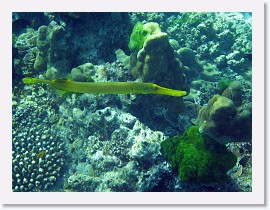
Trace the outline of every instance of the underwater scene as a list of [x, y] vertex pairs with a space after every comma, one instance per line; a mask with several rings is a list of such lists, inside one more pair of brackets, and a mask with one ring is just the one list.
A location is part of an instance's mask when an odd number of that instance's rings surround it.
[[61, 13], [16, 12], [12, 14], [12, 191], [17, 192], [252, 192], [252, 13], [186, 12], [173, 13], [151, 12]]

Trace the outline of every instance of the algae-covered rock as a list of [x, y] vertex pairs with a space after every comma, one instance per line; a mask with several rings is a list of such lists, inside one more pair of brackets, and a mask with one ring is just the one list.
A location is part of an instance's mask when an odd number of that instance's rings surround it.
[[183, 47], [185, 48], [180, 48], [178, 51], [179, 56], [180, 54], [180, 58], [184, 65], [188, 66], [192, 66], [197, 65], [197, 61], [194, 53], [190, 48]]
[[[161, 32], [159, 27], [157, 23], [148, 23], [143, 26], [148, 29], [152, 34], [148, 35], [144, 42], [143, 47], [137, 54], [137, 56], [131, 55], [131, 62], [132, 74], [135, 78], [144, 82], [150, 82], [155, 83], [168, 88], [176, 89], [181, 90], [185, 90], [189, 92], [186, 82], [186, 78], [183, 71], [183, 66], [181, 62], [177, 57], [169, 41], [168, 36], [166, 33]], [[151, 118], [156, 115], [152, 114], [153, 106], [149, 107], [149, 104], [156, 104], [156, 107], [160, 106], [167, 110], [168, 115], [176, 117], [181, 111], [182, 113], [184, 107], [182, 98], [163, 97], [149, 96], [146, 100], [138, 95], [135, 109], [139, 110], [143, 110], [143, 112], [138, 113], [142, 119]]]
[[47, 68], [47, 60], [49, 44], [49, 40], [47, 39], [48, 27], [44, 25], [40, 27], [38, 30], [37, 45], [38, 52], [35, 60], [34, 69], [35, 69], [41, 72], [41, 71], [45, 71]]
[[[162, 33], [157, 23], [150, 22], [143, 25], [144, 29], [149, 31], [150, 34], [147, 37], [144, 42], [142, 49], [141, 48], [135, 57], [133, 53], [130, 57], [131, 69], [133, 77], [144, 82], [150, 82], [155, 83], [168, 88], [190, 91], [187, 85], [185, 76], [183, 72], [183, 65], [175, 55], [175, 53], [169, 41], [167, 33]], [[183, 103], [182, 98], [173, 99], [171, 98], [161, 98], [153, 96], [154, 102], [151, 95], [151, 103], [160, 104], [168, 109], [168, 111], [176, 115], [183, 110]], [[148, 105], [145, 101], [138, 101], [137, 103], [140, 107], [140, 109], [149, 110]], [[144, 113], [144, 118], [146, 115]]]
[[224, 93], [222, 92], [229, 86], [232, 81], [229, 79], [222, 79], [218, 81], [218, 88], [220, 93]]
[[65, 73], [69, 70], [70, 66], [70, 58], [67, 57], [70, 53], [70, 44], [67, 44], [67, 35], [65, 31], [65, 27], [59, 24], [55, 21], [51, 21], [48, 26], [44, 25], [40, 26], [38, 30], [38, 34], [36, 42], [37, 50], [37, 54], [34, 65], [34, 69], [40, 72], [46, 71], [46, 69], [53, 67], [59, 70], [60, 73]]
[[161, 33], [161, 30], [158, 23], [154, 22], [149, 22], [145, 24], [144, 23], [143, 28], [148, 31], [151, 35]]
[[35, 69], [41, 72], [46, 70], [47, 69], [48, 55], [48, 50], [50, 46], [50, 42], [48, 38], [48, 27], [44, 25], [42, 26], [40, 26], [38, 30], [37, 45], [38, 52], [37, 55], [34, 65], [34, 69]]
[[227, 172], [230, 169], [236, 164], [237, 158], [232, 153], [227, 150], [225, 146], [216, 142], [208, 137], [205, 136], [199, 132], [199, 127], [195, 126], [191, 126], [184, 134], [183, 136], [176, 136], [172, 138], [167, 139], [161, 143], [161, 150], [162, 154], [167, 161], [175, 172], [178, 173], [179, 178], [183, 181], [197, 183], [221, 182], [228, 179]]

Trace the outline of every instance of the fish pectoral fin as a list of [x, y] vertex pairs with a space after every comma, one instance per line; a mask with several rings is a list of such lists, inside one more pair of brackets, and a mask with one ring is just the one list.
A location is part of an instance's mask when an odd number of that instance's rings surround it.
[[55, 91], [58, 97], [64, 97], [66, 93], [69, 93], [67, 91], [63, 91], [63, 90], [56, 89]]

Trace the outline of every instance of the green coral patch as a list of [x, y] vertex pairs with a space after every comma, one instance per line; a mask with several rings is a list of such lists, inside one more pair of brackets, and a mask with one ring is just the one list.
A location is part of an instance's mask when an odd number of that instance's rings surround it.
[[222, 79], [218, 81], [218, 88], [220, 93], [221, 93], [229, 86], [232, 81], [233, 80], [227, 79]]
[[236, 164], [236, 158], [231, 152], [227, 151], [226, 146], [222, 145], [211, 139], [201, 134], [198, 126], [191, 126], [184, 134], [183, 136], [176, 136], [172, 138], [167, 139], [161, 143], [161, 151], [164, 157], [168, 162], [176, 173], [178, 173], [179, 178], [183, 181], [200, 183], [215, 182], [220, 182], [227, 179], [228, 177], [226, 173], [230, 169]]
[[134, 26], [132, 33], [130, 37], [130, 40], [128, 46], [131, 52], [135, 52], [136, 53], [141, 49], [142, 49], [144, 42], [149, 35], [150, 35], [150, 31], [148, 31], [143, 27], [143, 23], [139, 22]]

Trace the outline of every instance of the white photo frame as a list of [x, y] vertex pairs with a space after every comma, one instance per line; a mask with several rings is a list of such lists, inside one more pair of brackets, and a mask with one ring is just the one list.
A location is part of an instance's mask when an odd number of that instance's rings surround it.
[[[152, 204], [157, 205], [168, 204], [220, 204], [224, 205], [233, 204], [242, 204], [246, 205], [261, 204], [265, 204], [264, 147], [264, 85], [264, 6], [263, 1], [221, 0], [217, 1], [209, 0], [195, 0], [185, 1], [169, 0], [165, 1], [159, 0], [155, 1], [139, 0], [134, 1], [118, 0], [102, 0], [98, 1], [84, 0], [80, 1], [68, 0], [51, 0], [40, 2], [29, 0], [21, 1], [15, 0], [11, 0], [5, 3], [1, 3], [1, 57], [2, 79], [1, 84], [1, 153], [1, 187], [3, 204]], [[177, 192], [161, 192], [151, 193], [145, 192], [113, 193], [97, 192], [22, 192], [20, 193], [12, 192], [11, 182], [12, 176], [12, 162], [11, 158], [12, 138], [12, 125], [11, 98], [12, 94], [11, 85], [12, 81], [11, 68], [12, 55], [11, 42], [12, 33], [11, 29], [12, 17], [12, 12], [20, 12], [68, 11], [81, 12], [106, 12], [131, 11], [138, 12], [142, 11], [153, 12], [219, 12], [252, 12], [252, 52], [252, 66], [253, 72], [252, 77], [252, 116], [253, 120], [252, 127], [252, 192]]]

